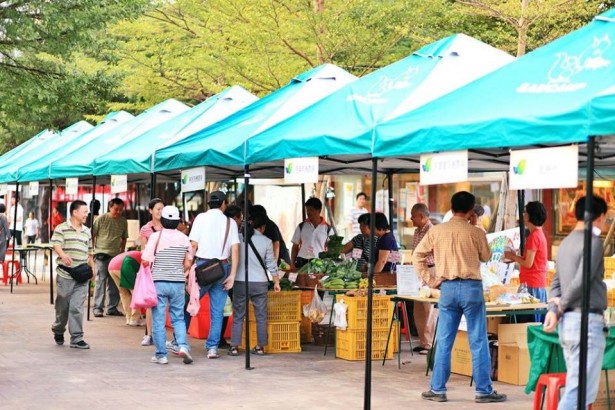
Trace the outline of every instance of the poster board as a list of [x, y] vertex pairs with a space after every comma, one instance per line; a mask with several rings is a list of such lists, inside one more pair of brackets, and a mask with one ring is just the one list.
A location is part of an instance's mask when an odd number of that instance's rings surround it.
[[490, 260], [481, 264], [481, 274], [483, 281], [483, 287], [486, 289], [494, 285], [501, 284], [508, 284], [515, 268], [515, 263], [507, 263], [503, 261], [504, 257], [504, 252], [507, 247], [518, 251], [520, 244], [520, 237], [519, 228], [515, 228], [487, 234], [487, 238], [492, 254]]
[[412, 265], [397, 265], [397, 295], [419, 296], [420, 281], [417, 273]]

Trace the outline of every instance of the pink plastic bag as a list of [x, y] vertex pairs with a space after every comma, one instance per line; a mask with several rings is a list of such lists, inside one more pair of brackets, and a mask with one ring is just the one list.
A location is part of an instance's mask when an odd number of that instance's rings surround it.
[[142, 265], [139, 269], [132, 294], [132, 299], [130, 307], [133, 309], [150, 308], [157, 306], [157, 292], [152, 277], [150, 268]]

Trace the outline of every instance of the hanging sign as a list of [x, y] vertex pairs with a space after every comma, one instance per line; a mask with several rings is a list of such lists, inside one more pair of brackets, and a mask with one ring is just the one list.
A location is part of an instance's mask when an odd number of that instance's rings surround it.
[[284, 180], [288, 183], [318, 183], [319, 161], [319, 157], [303, 157], [299, 158], [285, 159], [284, 164]]
[[510, 158], [509, 184], [511, 190], [530, 189], [561, 188], [570, 188], [578, 186], [578, 145], [573, 145], [569, 146], [511, 151]]
[[127, 179], [127, 175], [123, 174], [125, 175], [111, 175], [111, 193], [120, 193], [128, 191]]
[[206, 174], [205, 167], [198, 167], [196, 168], [182, 170], [181, 175], [181, 193], [196, 191], [205, 190]]
[[3, 196], [7, 194], [8, 189], [8, 185], [6, 184], [0, 184], [0, 196]]
[[68, 195], [77, 195], [78, 193], [78, 178], [66, 178], [66, 188], [65, 193]]
[[456, 151], [428, 154], [421, 155], [420, 162], [420, 185], [430, 185], [468, 181], [468, 150]]
[[39, 188], [39, 184], [38, 181], [33, 181], [29, 183], [29, 188], [30, 194], [31, 196], [38, 195]]

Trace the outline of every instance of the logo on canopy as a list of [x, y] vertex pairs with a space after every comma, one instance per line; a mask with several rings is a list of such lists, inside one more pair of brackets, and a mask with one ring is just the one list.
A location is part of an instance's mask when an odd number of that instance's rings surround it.
[[419, 66], [412, 66], [407, 68], [404, 72], [395, 77], [391, 77], [384, 75], [380, 76], [378, 80], [366, 92], [361, 94], [356, 93], [347, 97], [347, 101], [358, 101], [365, 104], [382, 104], [389, 101], [388, 94], [397, 91], [407, 89], [413, 85], [413, 77], [417, 75], [420, 71]]
[[612, 61], [604, 57], [605, 53], [612, 45], [608, 33], [601, 37], [594, 37], [592, 42], [581, 52], [577, 54], [570, 54], [566, 52], [559, 52], [555, 55], [555, 59], [547, 74], [547, 83], [526, 83], [521, 84], [517, 89], [518, 93], [550, 93], [573, 92], [587, 87], [587, 82], [575, 81], [575, 77], [588, 70], [597, 70], [610, 66]]

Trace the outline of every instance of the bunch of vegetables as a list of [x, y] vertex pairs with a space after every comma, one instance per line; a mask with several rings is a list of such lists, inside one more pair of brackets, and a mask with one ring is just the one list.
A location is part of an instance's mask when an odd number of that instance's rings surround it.
[[328, 273], [328, 277], [322, 281], [323, 287], [326, 289], [357, 289], [359, 286], [359, 282], [362, 276], [362, 273], [356, 270], [356, 261], [351, 259], [350, 260], [346, 260], [336, 265], [336, 269]]
[[337, 266], [335, 262], [331, 259], [327, 259], [313, 258], [308, 263], [301, 267], [298, 271], [299, 274], [304, 273], [308, 273], [325, 274], [329, 275], [337, 270]]
[[343, 236], [333, 235], [328, 238], [327, 244], [327, 250], [324, 252], [320, 252], [318, 256], [322, 259], [326, 259], [339, 260], [343, 249]]

